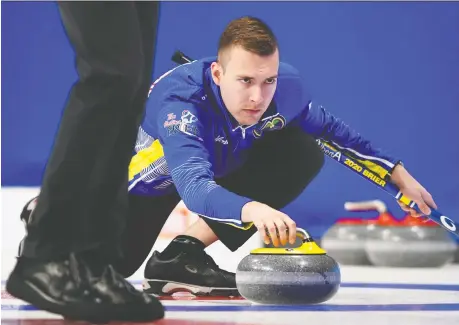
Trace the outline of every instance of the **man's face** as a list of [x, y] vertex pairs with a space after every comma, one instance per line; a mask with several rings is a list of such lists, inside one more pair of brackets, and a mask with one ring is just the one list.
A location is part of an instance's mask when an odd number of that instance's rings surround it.
[[251, 125], [257, 123], [267, 109], [272, 100], [276, 89], [279, 64], [279, 56], [278, 51], [269, 56], [260, 56], [245, 50], [242, 47], [236, 46], [224, 51], [220, 58], [220, 62], [213, 62], [211, 68], [214, 82], [220, 87], [221, 96], [226, 107], [232, 116], [242, 125]]

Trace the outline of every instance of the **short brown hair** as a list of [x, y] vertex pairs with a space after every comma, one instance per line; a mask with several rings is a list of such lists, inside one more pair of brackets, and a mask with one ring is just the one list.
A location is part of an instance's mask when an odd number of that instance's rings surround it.
[[226, 27], [220, 38], [219, 42], [218, 51], [219, 55], [224, 50], [233, 46], [240, 46], [245, 50], [261, 56], [267, 56], [273, 54], [276, 50], [278, 46], [277, 40], [273, 32], [269, 26], [260, 19], [249, 16], [245, 16], [231, 21]]

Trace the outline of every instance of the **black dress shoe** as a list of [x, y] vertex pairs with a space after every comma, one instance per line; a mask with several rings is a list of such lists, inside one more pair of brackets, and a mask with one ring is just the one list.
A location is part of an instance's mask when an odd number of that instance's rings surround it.
[[98, 270], [80, 257], [72, 253], [67, 259], [56, 261], [40, 261], [19, 256], [17, 263], [6, 284], [6, 290], [12, 295], [33, 305], [42, 310], [61, 315], [65, 318], [96, 323], [104, 323], [112, 321], [141, 322], [158, 320], [164, 317], [164, 308], [158, 300], [137, 290], [109, 265]]

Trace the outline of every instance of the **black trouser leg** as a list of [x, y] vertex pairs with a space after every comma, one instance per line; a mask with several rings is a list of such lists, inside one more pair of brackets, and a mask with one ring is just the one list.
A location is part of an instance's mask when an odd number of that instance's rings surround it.
[[[277, 209], [281, 209], [294, 200], [318, 174], [324, 163], [324, 156], [318, 147], [313, 138], [296, 128], [287, 128], [276, 132], [268, 133], [256, 146], [250, 155], [248, 162], [240, 169], [227, 177], [217, 180], [218, 184], [237, 194], [248, 197]], [[244, 244], [257, 230], [254, 226], [247, 230], [243, 230], [227, 224], [222, 223], [202, 217], [226, 247], [234, 251]]]
[[[150, 87], [152, 82], [153, 60], [156, 43], [157, 26], [159, 11], [159, 2], [136, 2], [136, 7], [138, 15], [143, 48], [144, 64], [144, 71], [139, 89], [133, 101], [132, 108], [128, 113], [120, 131], [117, 147], [121, 150], [115, 150], [114, 155], [111, 160], [113, 163], [108, 171], [107, 179], [111, 180], [115, 180], [115, 184], [119, 184], [117, 193], [113, 193], [116, 197], [111, 205], [112, 209], [108, 212], [117, 217], [121, 222], [116, 232], [113, 232], [112, 241], [118, 243], [121, 239], [126, 223], [126, 218], [130, 216], [128, 208], [128, 197], [126, 193], [128, 186], [128, 172], [124, 172], [132, 158], [132, 154], [138, 131], [139, 126], [143, 118], [145, 105]], [[100, 210], [106, 207], [99, 206]], [[109, 242], [109, 247], [113, 245]]]
[[129, 277], [140, 267], [147, 257], [156, 241], [163, 227], [171, 213], [181, 199], [177, 192], [171, 195], [156, 197], [129, 195], [129, 215], [123, 238], [121, 242], [122, 245], [123, 257], [113, 264], [116, 270], [125, 277]]
[[[76, 54], [76, 66], [79, 77], [71, 91], [45, 173], [39, 200], [28, 228], [28, 235], [24, 244], [24, 255], [29, 257], [52, 258], [74, 251], [80, 251], [114, 242], [122, 231], [127, 207], [127, 171], [134, 144], [136, 131], [142, 117], [151, 73], [151, 63], [156, 31], [158, 3], [114, 2], [59, 2], [59, 8], [65, 29]], [[107, 206], [117, 207], [110, 210]]]

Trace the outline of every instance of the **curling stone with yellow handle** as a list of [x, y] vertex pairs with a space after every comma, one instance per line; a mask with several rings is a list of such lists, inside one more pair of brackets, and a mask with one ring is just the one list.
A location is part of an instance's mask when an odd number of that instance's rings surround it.
[[239, 293], [248, 300], [256, 303], [265, 304], [300, 305], [322, 303], [333, 297], [338, 291], [341, 281], [340, 269], [338, 263], [316, 244], [306, 231], [299, 228], [296, 235], [302, 237], [302, 245], [294, 248], [260, 248], [254, 250], [239, 263], [236, 272], [236, 282]]

